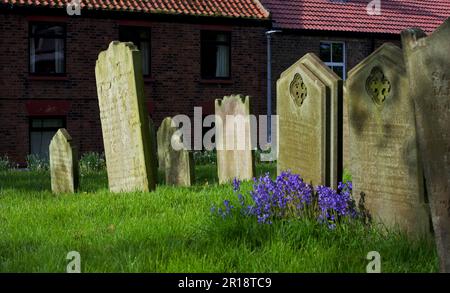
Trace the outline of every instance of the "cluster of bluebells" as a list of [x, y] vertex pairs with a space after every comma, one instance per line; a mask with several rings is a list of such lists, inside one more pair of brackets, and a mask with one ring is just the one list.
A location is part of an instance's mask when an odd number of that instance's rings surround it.
[[[252, 203], [247, 205], [244, 197], [240, 191], [241, 182], [235, 178], [232, 183], [233, 191], [237, 195], [240, 207], [240, 211], [242, 215], [256, 217], [259, 223], [271, 224], [274, 219], [298, 218], [304, 216], [312, 216], [318, 219], [322, 223], [327, 223], [330, 228], [334, 228], [336, 223], [340, 218], [349, 216], [353, 218], [357, 216], [354, 202], [351, 195], [352, 189], [352, 182], [340, 183], [337, 191], [325, 186], [318, 186], [315, 193], [311, 185], [305, 183], [300, 176], [287, 171], [282, 173], [273, 181], [268, 174], [254, 179], [253, 189], [250, 193]], [[224, 218], [230, 216], [233, 212], [234, 208], [229, 200], [225, 200], [223, 208], [212, 207], [212, 212]]]
[[318, 219], [320, 222], [327, 223], [329, 227], [333, 229], [340, 218], [346, 217], [357, 218], [357, 213], [354, 201], [351, 194], [352, 190], [352, 183], [350, 182], [344, 183], [340, 182], [338, 186], [338, 190], [337, 191], [331, 188], [324, 186], [319, 186], [316, 188], [317, 192], [319, 213]]
[[292, 217], [300, 216], [303, 210], [312, 203], [312, 189], [308, 184], [304, 183], [302, 179], [299, 175], [288, 172], [282, 172], [273, 182], [268, 173], [258, 179], [254, 179], [253, 191], [249, 192], [253, 201], [253, 205], [248, 206], [248, 213], [256, 217], [257, 217], [259, 223], [271, 223], [272, 219]]

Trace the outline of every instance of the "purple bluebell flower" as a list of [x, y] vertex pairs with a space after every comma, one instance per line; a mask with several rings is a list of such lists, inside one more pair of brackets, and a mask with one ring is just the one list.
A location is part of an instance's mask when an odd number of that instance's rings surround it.
[[235, 178], [233, 180], [233, 190], [234, 192], [238, 192], [240, 189], [241, 181], [239, 179]]

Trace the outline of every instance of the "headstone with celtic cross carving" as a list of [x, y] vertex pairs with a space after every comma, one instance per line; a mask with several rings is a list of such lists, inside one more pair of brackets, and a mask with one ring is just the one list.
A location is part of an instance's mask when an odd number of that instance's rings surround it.
[[155, 189], [157, 174], [155, 174], [153, 160], [156, 160], [156, 154], [152, 152], [152, 145], [150, 134], [148, 116], [145, 104], [141, 57], [137, 47], [132, 44], [112, 41], [107, 50], [100, 53], [96, 65], [95, 71], [105, 154], [110, 192], [150, 191]]
[[402, 229], [416, 235], [424, 235], [429, 232], [429, 209], [423, 186], [423, 174], [417, 146], [413, 100], [410, 97], [409, 86], [401, 49], [394, 45], [386, 43], [350, 71], [346, 84], [345, 92], [349, 107], [350, 149], [350, 166], [353, 183], [353, 193], [357, 200], [364, 191], [366, 207], [372, 218], [389, 226]]
[[277, 169], [278, 173], [288, 170], [301, 175], [308, 183], [312, 182], [315, 185], [326, 185], [336, 188], [337, 182], [341, 179], [342, 167], [342, 80], [313, 54], [307, 54], [283, 73], [277, 83], [277, 113], [279, 117], [278, 128], [278, 152]]
[[402, 34], [403, 46], [412, 97], [415, 103], [415, 108], [419, 147], [423, 163], [427, 189], [436, 243], [440, 260], [440, 271], [450, 273], [450, 17], [430, 36], [426, 36], [424, 32], [418, 29], [405, 30]]

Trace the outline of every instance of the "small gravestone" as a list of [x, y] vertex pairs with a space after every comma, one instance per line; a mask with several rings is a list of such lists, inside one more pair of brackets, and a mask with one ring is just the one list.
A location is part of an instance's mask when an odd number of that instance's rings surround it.
[[240, 180], [249, 180], [253, 178], [255, 168], [253, 147], [254, 143], [252, 139], [250, 109], [250, 97], [246, 95], [245, 99], [242, 95], [233, 95], [231, 96], [226, 96], [222, 99], [216, 99], [215, 104], [215, 113], [216, 119], [215, 123], [216, 133], [215, 137], [216, 141], [218, 177], [220, 184], [229, 182], [236, 178]]
[[326, 185], [335, 188], [342, 175], [342, 80], [313, 54], [307, 54], [283, 73], [277, 83], [277, 112], [279, 116], [278, 145], [278, 155], [277, 168], [278, 174], [287, 170], [300, 174], [307, 182], [311, 182], [315, 185]]
[[76, 148], [73, 147], [72, 143], [72, 139], [66, 129], [62, 128], [57, 131], [57, 132], [52, 139], [49, 148], [50, 171], [51, 175], [51, 188], [54, 193], [74, 193], [78, 189], [79, 179], [79, 175], [78, 160]]
[[413, 101], [410, 97], [410, 92], [401, 49], [392, 44], [385, 44], [350, 71], [346, 84], [346, 98], [349, 104], [349, 114], [351, 169], [353, 184], [353, 193], [358, 201], [361, 192], [365, 193], [366, 208], [373, 218], [391, 227], [398, 227], [416, 235], [426, 235], [429, 231], [429, 208], [426, 202], [423, 185], [423, 175], [417, 147]]
[[175, 127], [172, 127], [172, 118], [170, 117], [166, 117], [162, 122], [160, 126], [157, 131], [157, 143], [158, 163], [158, 167], [160, 171], [164, 172], [165, 168], [165, 158], [170, 147], [171, 142], [170, 141], [170, 137], [175, 133], [176, 129]]
[[182, 142], [182, 132], [177, 132], [177, 128], [174, 125], [172, 118], [166, 116], [157, 132], [158, 142], [158, 158], [160, 162], [160, 170], [163, 170], [165, 175], [165, 181], [167, 185], [182, 186], [191, 186], [194, 182], [194, 167], [193, 154], [185, 148]]
[[[150, 116], [148, 118], [149, 122], [150, 140], [150, 148], [151, 146], [150, 152], [155, 158], [157, 155], [157, 136], [154, 123]], [[158, 163], [156, 159], [153, 159], [151, 162], [152, 174], [156, 174], [156, 179], [157, 177], [158, 171], [158, 167], [157, 165]]]
[[131, 43], [112, 41], [107, 50], [99, 54], [95, 70], [101, 122], [110, 192], [150, 191], [155, 189], [157, 174], [154, 173], [153, 166], [156, 155], [151, 150], [151, 142], [147, 110], [145, 106], [143, 80], [140, 51]]
[[[187, 150], [183, 149], [179, 150], [175, 150], [171, 147], [170, 147], [165, 158], [165, 180], [167, 185], [182, 186], [191, 186], [194, 182], [194, 166], [193, 153]], [[176, 133], [169, 139], [178, 145], [182, 145], [181, 133]]]
[[407, 69], [412, 97], [415, 103], [416, 120], [420, 152], [423, 163], [435, 237], [439, 255], [441, 272], [450, 272], [450, 17], [431, 35], [427, 37], [424, 32], [418, 29], [407, 30], [402, 33], [405, 61], [407, 65]]

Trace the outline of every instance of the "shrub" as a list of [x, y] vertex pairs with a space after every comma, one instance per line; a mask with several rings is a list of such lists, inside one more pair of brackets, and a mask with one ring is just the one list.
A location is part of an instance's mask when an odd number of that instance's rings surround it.
[[84, 154], [83, 154], [79, 162], [80, 172], [82, 176], [89, 174], [96, 173], [100, 172], [106, 169], [106, 163], [105, 158], [103, 153], [89, 152]]
[[49, 170], [49, 162], [48, 158], [41, 156], [37, 154], [31, 154], [26, 157], [26, 158], [28, 169], [31, 171], [36, 171], [38, 172], [45, 171]]
[[14, 164], [10, 161], [8, 155], [3, 155], [5, 156], [0, 157], [0, 171], [6, 171], [10, 170], [14, 168]]
[[203, 165], [216, 164], [217, 160], [217, 154], [215, 150], [213, 151], [209, 151], [206, 150], [202, 151], [194, 151], [193, 155], [194, 159], [196, 165]]
[[258, 179], [254, 178], [253, 190], [249, 192], [250, 204], [246, 204], [246, 198], [240, 192], [241, 181], [237, 180], [233, 180], [233, 190], [237, 197], [238, 201], [237, 208], [228, 199], [223, 202], [224, 207], [212, 207], [211, 212], [224, 218], [232, 216], [237, 210], [241, 216], [256, 218], [259, 223], [271, 224], [274, 220], [304, 218], [313, 219], [321, 223], [327, 224], [330, 229], [333, 229], [338, 222], [343, 219], [353, 219], [358, 217], [356, 206], [351, 194], [352, 188], [351, 182], [344, 183], [340, 183], [337, 191], [325, 186], [317, 186], [315, 190], [312, 186], [304, 182], [300, 175], [294, 174], [290, 172], [283, 172], [273, 181], [267, 173]]

